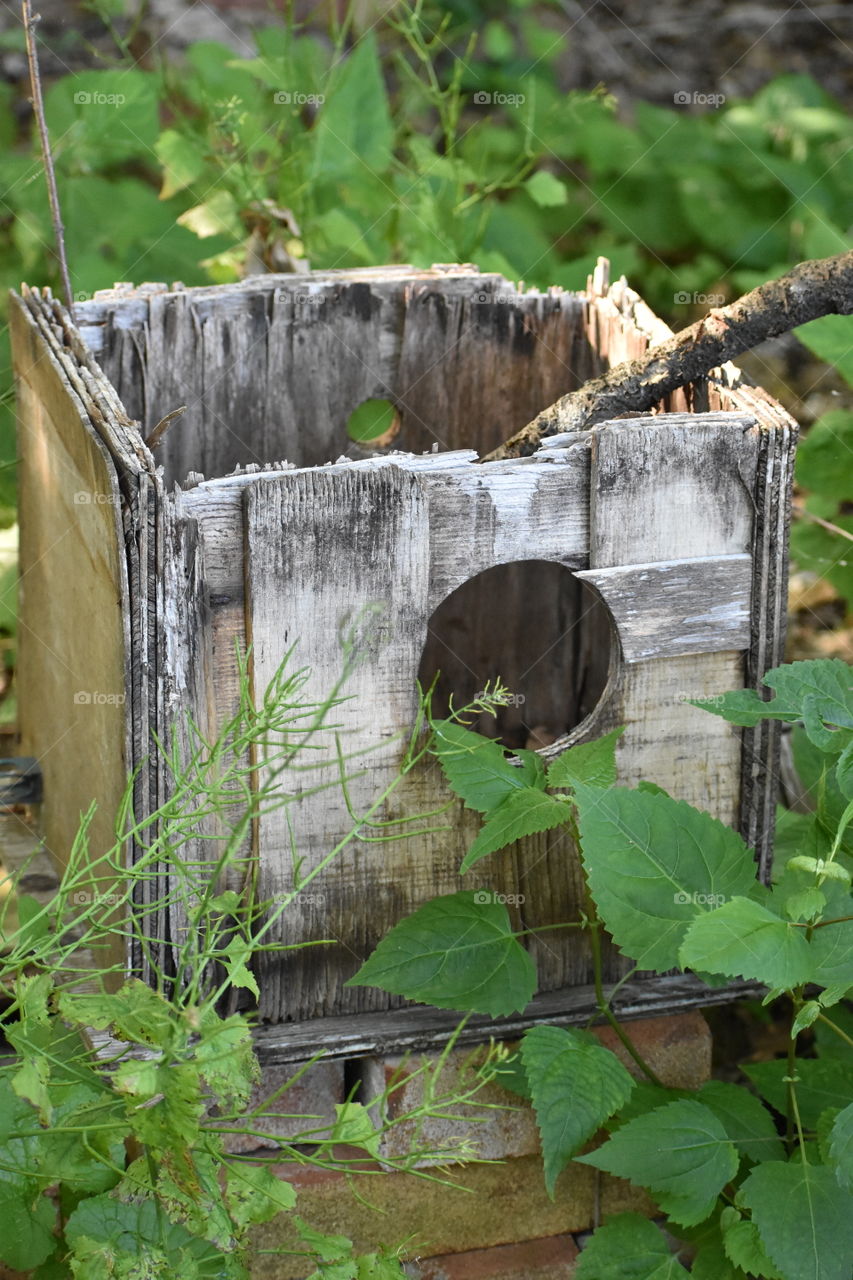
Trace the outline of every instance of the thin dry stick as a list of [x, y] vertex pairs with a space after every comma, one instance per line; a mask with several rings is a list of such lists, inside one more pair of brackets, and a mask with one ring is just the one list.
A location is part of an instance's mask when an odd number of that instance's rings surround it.
[[30, 0], [22, 0], [22, 19], [24, 25], [32, 95], [32, 103], [39, 131], [55, 240], [56, 251], [67, 308], [73, 317], [73, 300], [65, 248], [64, 231], [49, 136], [45, 114], [35, 34], [36, 26], [39, 20], [38, 15], [33, 15]]
[[853, 310], [853, 250], [830, 258], [803, 262], [782, 277], [759, 287], [725, 307], [712, 309], [706, 317], [650, 350], [642, 358], [619, 365], [552, 404], [482, 461], [533, 454], [542, 438], [561, 432], [585, 429], [610, 418], [648, 411], [668, 394], [763, 341], [827, 314], [849, 315]]

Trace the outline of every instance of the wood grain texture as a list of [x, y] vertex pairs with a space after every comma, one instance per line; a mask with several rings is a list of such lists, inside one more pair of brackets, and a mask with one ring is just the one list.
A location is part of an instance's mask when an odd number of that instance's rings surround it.
[[613, 618], [626, 664], [649, 659], [748, 648], [750, 640], [750, 595], [752, 575], [752, 557], [745, 554], [714, 557], [700, 557], [650, 564], [580, 571], [578, 577], [596, 586]]

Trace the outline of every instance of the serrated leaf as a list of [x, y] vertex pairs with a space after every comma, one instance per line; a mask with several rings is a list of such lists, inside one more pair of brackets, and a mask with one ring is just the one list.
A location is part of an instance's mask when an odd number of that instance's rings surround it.
[[709, 1108], [696, 1101], [674, 1101], [619, 1128], [602, 1147], [576, 1159], [650, 1189], [662, 1207], [676, 1221], [686, 1226], [700, 1222], [710, 1213], [720, 1192], [737, 1172], [739, 1157], [720, 1120]]
[[460, 866], [460, 873], [464, 874], [482, 858], [525, 836], [554, 829], [569, 820], [573, 813], [571, 804], [534, 787], [526, 787], [511, 792], [496, 808], [490, 811], [484, 824], [465, 856]]
[[505, 749], [495, 742], [472, 732], [451, 721], [435, 721], [435, 752], [450, 786], [465, 802], [467, 807], [485, 813], [495, 809], [511, 792], [529, 787], [532, 781], [528, 772], [510, 763]]
[[581, 1253], [574, 1270], [575, 1280], [674, 1280], [689, 1273], [672, 1254], [664, 1236], [655, 1224], [637, 1213], [616, 1214], [597, 1229]]
[[829, 1138], [829, 1151], [838, 1182], [849, 1191], [853, 1189], [853, 1104], [848, 1104], [836, 1117], [832, 1125]]
[[238, 1228], [270, 1221], [282, 1211], [292, 1209], [296, 1203], [296, 1193], [291, 1183], [279, 1178], [269, 1166], [239, 1162], [228, 1165], [226, 1198], [232, 1219]]
[[[764, 1249], [757, 1226], [749, 1220], [741, 1217], [736, 1210], [727, 1208], [721, 1216], [721, 1226], [726, 1257], [736, 1266], [748, 1274], [762, 1277], [765, 1280], [785, 1280], [773, 1266]], [[722, 1226], [722, 1219], [728, 1214], [734, 1215], [726, 1226]]]
[[836, 779], [840, 790], [846, 799], [853, 800], [853, 739], [841, 753], [836, 766]]
[[838, 727], [853, 729], [853, 678], [850, 667], [839, 659], [815, 659], [786, 664], [767, 673], [763, 682], [775, 692], [775, 697], [766, 703], [752, 690], [742, 690], [726, 694], [715, 700], [714, 705], [694, 703], [734, 724], [752, 727], [764, 719], [777, 719], [789, 722], [804, 721], [809, 738], [823, 750], [841, 752], [848, 742], [847, 735], [839, 736]]
[[558, 1175], [587, 1139], [628, 1100], [634, 1086], [633, 1079], [615, 1055], [587, 1033], [544, 1025], [529, 1030], [522, 1043], [521, 1052], [542, 1142], [546, 1187], [552, 1198]]
[[789, 919], [793, 921], [808, 921], [816, 919], [823, 911], [826, 905], [826, 898], [820, 889], [813, 885], [806, 888], [797, 890], [787, 895], [784, 902], [784, 910]]
[[616, 784], [617, 768], [615, 754], [617, 743], [625, 731], [623, 726], [591, 742], [570, 747], [553, 761], [547, 772], [547, 786], [552, 787], [572, 787], [578, 782], [595, 787], [608, 787]]
[[239, 934], [235, 934], [220, 954], [227, 973], [228, 979], [232, 986], [250, 990], [256, 998], [260, 998], [260, 991], [255, 976], [247, 966], [252, 957], [253, 951], [251, 943]]
[[[798, 1106], [803, 1124], [810, 1129], [816, 1128], [821, 1113], [829, 1107], [845, 1106], [853, 1102], [853, 1074], [845, 1061], [837, 1059], [813, 1059], [799, 1058], [797, 1062], [797, 1077], [796, 1090]], [[787, 1062], [782, 1059], [769, 1062], [743, 1065], [742, 1069], [763, 1097], [782, 1115], [786, 1114], [788, 1103]]]
[[689, 927], [679, 953], [680, 963], [685, 967], [736, 977], [757, 980], [769, 986], [789, 989], [807, 980], [812, 964], [810, 950], [802, 929], [778, 917], [759, 903], [744, 897], [735, 897], [712, 912], [697, 918]]
[[748, 893], [755, 877], [753, 857], [738, 834], [706, 813], [667, 796], [619, 788], [604, 791], [578, 784], [575, 790], [584, 865], [597, 909], [620, 951], [637, 961], [640, 967], [664, 971], [679, 965], [679, 949], [690, 924], [733, 895]]
[[814, 929], [808, 944], [811, 958], [810, 981], [825, 987], [841, 986], [853, 988], [853, 920], [842, 918], [853, 914], [853, 897], [842, 891], [833, 894], [829, 882], [824, 882], [824, 892], [829, 894], [824, 919], [838, 919], [839, 923], [826, 923]]
[[740, 1153], [752, 1162], [783, 1158], [784, 1150], [771, 1113], [755, 1096], [742, 1086], [715, 1080], [704, 1084], [695, 1097], [717, 1115], [728, 1136]]
[[57, 1000], [59, 1011], [67, 1021], [83, 1026], [102, 1030], [111, 1029], [117, 1038], [164, 1049], [171, 1043], [177, 1020], [176, 1012], [163, 997], [139, 979], [130, 979], [115, 993], [86, 994], [60, 993]]
[[464, 891], [435, 898], [395, 926], [346, 985], [371, 986], [423, 1003], [464, 1012], [472, 1011], [501, 1016], [526, 1008], [536, 989], [536, 970], [532, 959], [514, 936], [506, 907], [480, 891]]
[[853, 1219], [849, 1194], [840, 1187], [830, 1169], [795, 1158], [790, 1162], [768, 1162], [754, 1167], [740, 1190], [740, 1199], [750, 1211], [765, 1250], [774, 1265], [787, 1277], [807, 1277], [811, 1280], [849, 1280], [850, 1260], [853, 1255]]

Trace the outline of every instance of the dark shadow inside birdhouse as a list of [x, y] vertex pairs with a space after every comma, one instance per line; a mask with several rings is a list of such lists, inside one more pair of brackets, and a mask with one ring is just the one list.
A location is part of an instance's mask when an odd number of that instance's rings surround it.
[[445, 716], [451, 705], [462, 708], [498, 679], [509, 691], [509, 699], [494, 718], [487, 713], [470, 719], [471, 727], [513, 749], [546, 747], [570, 731], [595, 710], [607, 683], [612, 653], [610, 614], [595, 592], [562, 565], [541, 561], [526, 561], [495, 566], [475, 576], [449, 595], [433, 613], [419, 672], [420, 684], [427, 688], [438, 674], [432, 705], [434, 715]]

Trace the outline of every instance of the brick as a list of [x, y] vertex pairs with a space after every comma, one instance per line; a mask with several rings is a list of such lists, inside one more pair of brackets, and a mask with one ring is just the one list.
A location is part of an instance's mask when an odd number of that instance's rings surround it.
[[[648, 1197], [628, 1184], [579, 1164], [571, 1164], [559, 1177], [554, 1201], [546, 1194], [540, 1156], [527, 1156], [498, 1163], [451, 1166], [443, 1183], [404, 1173], [380, 1173], [347, 1180], [344, 1174], [293, 1165], [279, 1166], [277, 1172], [295, 1185], [299, 1215], [315, 1229], [351, 1238], [359, 1251], [367, 1252], [406, 1241], [410, 1256], [428, 1258], [454, 1253], [475, 1251], [583, 1230], [594, 1222], [597, 1183], [600, 1215], [631, 1209], [651, 1215], [656, 1211]], [[284, 1214], [252, 1230], [252, 1280], [301, 1280], [312, 1271], [296, 1258], [261, 1254], [264, 1249], [299, 1250], [300, 1246], [291, 1215]], [[451, 1176], [455, 1186], [446, 1185]]]
[[[402, 1159], [415, 1141], [419, 1147], [449, 1152], [463, 1140], [472, 1154], [481, 1159], [499, 1159], [535, 1154], [540, 1150], [538, 1133], [532, 1108], [520, 1098], [494, 1083], [490, 1083], [477, 1090], [476, 1098], [479, 1103], [454, 1105], [448, 1118], [432, 1116], [418, 1122], [402, 1122], [385, 1134], [379, 1147], [383, 1158]], [[363, 1059], [360, 1064], [362, 1083], [361, 1101], [367, 1106], [374, 1106], [376, 1124], [399, 1118], [423, 1103], [424, 1096], [424, 1073], [414, 1074], [423, 1062], [434, 1065], [441, 1055], [433, 1054], [408, 1057], [390, 1056]], [[448, 1055], [437, 1084], [440, 1093], [465, 1093], [477, 1085], [476, 1066], [484, 1055], [484, 1049], [455, 1049]], [[392, 1084], [393, 1090], [386, 1100], [383, 1117], [379, 1115], [377, 1101]], [[442, 1158], [419, 1161], [421, 1165], [447, 1162], [446, 1153]]]
[[416, 1263], [411, 1270], [412, 1276], [419, 1280], [568, 1280], [573, 1274], [578, 1250], [571, 1235], [561, 1235], [438, 1257]]
[[[225, 1149], [232, 1154], [243, 1154], [264, 1149], [274, 1149], [280, 1140], [291, 1141], [301, 1134], [333, 1124], [336, 1117], [335, 1104], [345, 1101], [344, 1065], [343, 1061], [321, 1060], [311, 1066], [283, 1093], [271, 1105], [271, 1111], [282, 1113], [278, 1118], [265, 1117], [251, 1120], [246, 1124], [260, 1135], [265, 1134], [269, 1137], [238, 1134], [226, 1139]], [[247, 1110], [253, 1109], [298, 1073], [299, 1064], [264, 1067], [261, 1082], [255, 1087]]]
[[[529, 1105], [492, 1082], [477, 1093], [479, 1101], [494, 1108], [489, 1110], [466, 1104], [452, 1108], [453, 1118], [428, 1117], [417, 1130], [414, 1123], [402, 1122], [383, 1136], [379, 1154], [385, 1159], [403, 1159], [414, 1140], [422, 1148], [430, 1147], [446, 1152], [462, 1138], [481, 1159], [501, 1159], [536, 1154], [540, 1149], [535, 1117]], [[625, 1025], [640, 1054], [666, 1086], [681, 1088], [697, 1088], [711, 1076], [711, 1034], [700, 1012], [635, 1020]], [[422, 1074], [405, 1075], [407, 1067], [415, 1073], [422, 1061], [437, 1062], [439, 1054], [408, 1058], [393, 1056], [365, 1058], [360, 1064], [363, 1086], [361, 1100], [369, 1107], [401, 1076], [400, 1082], [387, 1099], [384, 1118], [391, 1121], [422, 1104], [424, 1093]], [[466, 1091], [475, 1081], [474, 1068], [483, 1051], [464, 1048], [451, 1051], [438, 1083], [441, 1091]], [[595, 1035], [620, 1058], [635, 1077], [643, 1075], [610, 1026], [595, 1027]], [[439, 1162], [424, 1159], [419, 1165]]]
[[[711, 1032], [700, 1012], [694, 1012], [635, 1020], [625, 1023], [624, 1027], [640, 1054], [665, 1085], [672, 1088], [697, 1089], [711, 1077]], [[612, 1028], [606, 1025], [594, 1028], [594, 1032], [603, 1044], [612, 1049], [634, 1076], [642, 1076], [642, 1072], [624, 1048]]]

